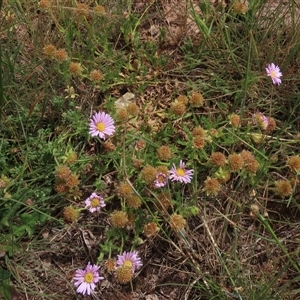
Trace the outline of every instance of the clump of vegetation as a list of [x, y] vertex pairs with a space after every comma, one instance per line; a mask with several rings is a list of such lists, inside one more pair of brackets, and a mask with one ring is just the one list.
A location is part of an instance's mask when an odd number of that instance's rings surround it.
[[[298, 65], [299, 31], [298, 9], [294, 2], [274, 4], [256, 0], [248, 2], [177, 1], [173, 4], [165, 1], [108, 1], [84, 3], [45, 1], [13, 4], [3, 0], [1, 11], [0, 32], [0, 121], [1, 125], [0, 154], [0, 299], [11, 299], [17, 296], [32, 299], [81, 299], [85, 295], [109, 299], [114, 295], [168, 294], [173, 299], [296, 299], [299, 295], [299, 271], [297, 243], [299, 233], [299, 184], [300, 158]], [[111, 285], [101, 284], [106, 279]]]

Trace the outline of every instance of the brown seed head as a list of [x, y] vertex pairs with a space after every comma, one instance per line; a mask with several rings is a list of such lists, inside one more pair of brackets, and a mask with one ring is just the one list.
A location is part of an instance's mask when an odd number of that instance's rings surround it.
[[72, 206], [68, 206], [64, 208], [63, 213], [64, 221], [67, 223], [72, 223], [77, 221], [79, 217], [79, 210], [76, 209]]
[[106, 12], [104, 6], [100, 5], [98, 5], [94, 7], [94, 12], [98, 13], [99, 14], [105, 14]]
[[209, 195], [213, 195], [213, 196], [217, 195], [221, 188], [221, 184], [220, 183], [217, 179], [209, 177], [206, 177], [208, 178], [204, 181], [204, 185], [203, 189], [206, 193], [209, 197]]
[[155, 235], [159, 232], [160, 229], [159, 228], [155, 222], [151, 222], [147, 224], [145, 224], [144, 229], [144, 233], [148, 238]]
[[157, 169], [157, 173], [162, 173], [168, 176], [169, 174], [169, 169], [165, 166], [159, 166], [155, 169]]
[[180, 215], [176, 214], [172, 214], [174, 215], [170, 216], [169, 224], [172, 229], [177, 232], [178, 231], [184, 228], [185, 224], [186, 224], [186, 220]]
[[229, 167], [230, 167], [232, 171], [237, 171], [241, 169], [243, 167], [244, 163], [242, 156], [238, 154], [235, 153], [228, 156], [228, 161]]
[[73, 188], [78, 186], [80, 182], [78, 178], [78, 175], [72, 173], [66, 180], [66, 183], [68, 187]]
[[54, 57], [57, 61], [61, 63], [67, 60], [68, 59], [68, 55], [66, 51], [67, 50], [61, 49], [59, 49], [54, 52]]
[[238, 14], [244, 14], [246, 13], [248, 8], [247, 7], [244, 3], [240, 2], [235, 2], [233, 5], [233, 11]]
[[157, 195], [157, 198], [155, 203], [157, 207], [157, 209], [163, 211], [163, 212], [168, 210], [168, 209], [171, 205], [171, 194], [168, 192], [162, 192]]
[[171, 107], [171, 111], [172, 111], [174, 115], [178, 116], [182, 116], [186, 111], [186, 107], [183, 103], [179, 102], [176, 102], [172, 103]]
[[94, 82], [98, 82], [102, 80], [103, 78], [103, 74], [98, 70], [92, 70], [90, 73], [90, 80]]
[[256, 159], [250, 151], [244, 150], [241, 153], [242, 159], [243, 157], [244, 164], [243, 168], [247, 171], [252, 173], [256, 173], [259, 167], [259, 164]]
[[126, 196], [126, 203], [128, 207], [136, 209], [140, 207], [142, 203], [142, 202], [139, 196], [135, 194], [131, 194], [131, 195]]
[[55, 57], [56, 47], [54, 45], [50, 44], [48, 45], [46, 45], [43, 49], [43, 51], [46, 57], [52, 59]]
[[167, 146], [162, 146], [157, 149], [158, 158], [163, 161], [167, 161], [171, 159], [173, 154], [172, 155], [172, 150]]
[[176, 102], [183, 103], [181, 104], [187, 105], [188, 103], [188, 98], [187, 97], [183, 95], [179, 95], [177, 99], [176, 98]]
[[116, 146], [109, 140], [107, 140], [103, 142], [102, 145], [104, 149], [104, 150], [106, 153], [109, 152], [113, 152], [116, 148]]
[[71, 62], [69, 66], [69, 71], [71, 75], [76, 77], [77, 76], [81, 76], [83, 69], [80, 63]]
[[289, 157], [287, 161], [287, 165], [293, 170], [298, 173], [299, 171], [300, 173], [300, 156], [296, 155], [297, 156], [293, 156]]
[[200, 136], [196, 136], [195, 138], [194, 136], [193, 142], [193, 146], [198, 149], [202, 149], [205, 145], [206, 143], [204, 138]]
[[40, 8], [44, 9], [50, 7], [51, 3], [49, 0], [41, 0], [39, 4]]
[[133, 163], [133, 167], [137, 169], [140, 169], [142, 166], [144, 162], [144, 160], [133, 158], [132, 163]]
[[87, 17], [89, 16], [89, 6], [87, 4], [83, 3], [79, 3], [75, 9], [75, 11], [78, 16], [82, 16]]
[[279, 180], [275, 182], [275, 193], [283, 198], [287, 197], [287, 196], [291, 195], [291, 194], [293, 190], [292, 185], [291, 187], [290, 181], [286, 180]]
[[137, 116], [139, 113], [139, 107], [135, 104], [137, 103], [129, 103], [127, 107], [127, 111], [129, 115], [133, 116]]
[[116, 278], [119, 283], [124, 284], [130, 282], [133, 277], [133, 271], [131, 267], [124, 266], [120, 266], [116, 271]]
[[267, 133], [269, 133], [273, 132], [276, 128], [276, 122], [274, 118], [270, 117], [269, 119], [268, 117], [268, 126], [266, 130]]
[[156, 177], [157, 171], [155, 168], [149, 165], [148, 165], [144, 167], [141, 172], [141, 178], [148, 184], [149, 184], [153, 183]]
[[128, 113], [126, 109], [122, 109], [118, 110], [118, 111], [116, 115], [116, 119], [120, 122], [126, 122], [128, 119]]
[[241, 120], [239, 116], [235, 114], [233, 114], [230, 116], [229, 123], [233, 126], [231, 127], [237, 128], [241, 126]]
[[200, 93], [196, 92], [195, 92], [191, 95], [190, 100], [190, 102], [191, 106], [196, 107], [202, 107], [204, 103], [204, 99], [202, 95]]
[[123, 228], [127, 225], [129, 220], [128, 221], [128, 216], [126, 212], [120, 211], [114, 211], [114, 212], [110, 214], [110, 221], [113, 227], [118, 228]]
[[206, 131], [200, 126], [198, 126], [194, 128], [192, 132], [192, 136], [194, 137], [199, 136], [205, 138], [206, 134]]
[[61, 181], [57, 181], [57, 183], [56, 181], [54, 185], [54, 189], [57, 193], [61, 194], [65, 194], [65, 193], [69, 192], [70, 188], [66, 185], [66, 183]]
[[213, 152], [210, 157], [209, 162], [213, 165], [217, 167], [221, 167], [224, 166], [225, 162], [226, 162], [226, 158], [224, 154], [220, 152]]
[[133, 190], [130, 184], [129, 184], [125, 182], [124, 182], [122, 183], [121, 183], [118, 189], [118, 194], [122, 197], [127, 197], [133, 194]]
[[57, 166], [55, 172], [55, 176], [60, 179], [66, 181], [69, 177], [71, 175], [71, 171], [69, 167], [64, 165], [59, 165], [61, 166]]
[[108, 272], [114, 272], [116, 267], [116, 260], [114, 259], [107, 259], [105, 262], [105, 266]]

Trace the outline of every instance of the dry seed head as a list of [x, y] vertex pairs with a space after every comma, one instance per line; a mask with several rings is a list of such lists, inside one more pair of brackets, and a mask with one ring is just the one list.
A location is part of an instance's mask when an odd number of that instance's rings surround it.
[[172, 214], [174, 215], [170, 216], [169, 224], [172, 229], [177, 232], [178, 231], [184, 228], [186, 221], [181, 215], [177, 214]]
[[79, 217], [79, 210], [76, 209], [72, 206], [68, 206], [64, 208], [63, 213], [64, 221], [67, 223], [72, 223], [77, 221]]
[[235, 2], [233, 5], [233, 11], [238, 14], [244, 14], [246, 13], [248, 8], [247, 9], [247, 5], [241, 2]]
[[142, 166], [144, 162], [144, 160], [133, 158], [132, 163], [134, 168], [136, 169], [140, 169]]
[[128, 217], [127, 213], [122, 211], [114, 211], [114, 212], [110, 214], [110, 221], [113, 227], [118, 228], [123, 228], [127, 225], [129, 220]]
[[123, 197], [127, 197], [131, 195], [132, 193], [133, 195], [133, 190], [130, 184], [129, 184], [125, 182], [124, 182], [122, 183], [121, 183], [118, 189], [118, 194]]
[[139, 107], [135, 104], [137, 103], [130, 103], [129, 105], [128, 103], [127, 110], [128, 114], [132, 116], [137, 116], [139, 113]]
[[78, 178], [78, 175], [72, 173], [69, 177], [65, 180], [68, 187], [73, 188], [78, 186], [80, 182]]
[[142, 202], [139, 196], [135, 194], [132, 194], [126, 197], [126, 203], [128, 207], [136, 209], [140, 207], [142, 203]]
[[157, 149], [158, 158], [163, 161], [167, 161], [171, 159], [173, 154], [172, 155], [172, 150], [167, 146], [162, 146]]
[[192, 131], [192, 136], [194, 137], [199, 136], [205, 138], [206, 134], [206, 131], [200, 126], [195, 127]]
[[228, 162], [229, 166], [232, 171], [237, 171], [241, 169], [243, 167], [244, 163], [242, 156], [238, 154], [235, 153], [228, 156]]
[[54, 189], [57, 193], [61, 194], [65, 194], [65, 193], [69, 192], [70, 188], [66, 185], [66, 183], [61, 181], [57, 181], [57, 183], [56, 181], [54, 185]]
[[105, 261], [105, 266], [108, 272], [114, 272], [116, 268], [116, 260], [114, 259], [109, 259]]
[[67, 154], [66, 160], [65, 162], [70, 165], [71, 164], [72, 164], [77, 161], [78, 157], [76, 153], [73, 151], [71, 151], [71, 152]]
[[67, 50], [61, 49], [59, 49], [54, 52], [54, 57], [57, 61], [61, 63], [62, 62], [66, 61], [68, 59], [68, 55], [66, 51]]
[[61, 166], [57, 166], [55, 172], [55, 176], [60, 179], [66, 181], [69, 177], [71, 175], [71, 171], [69, 167], [64, 165], [59, 165]]
[[81, 76], [83, 69], [80, 63], [71, 62], [69, 65], [69, 71], [71, 75], [76, 76]]
[[190, 102], [191, 106], [196, 107], [202, 107], [204, 103], [204, 99], [202, 95], [200, 93], [196, 92], [195, 92], [191, 95], [190, 100]]
[[157, 196], [156, 202], [155, 202], [158, 209], [163, 211], [166, 210], [166, 212], [171, 205], [171, 194], [168, 192], [161, 192], [163, 193], [159, 193]]
[[188, 98], [187, 97], [183, 95], [179, 95], [177, 99], [176, 98], [176, 102], [183, 103], [181, 104], [187, 105], [188, 103]]
[[105, 7], [101, 5], [98, 5], [94, 7], [94, 12], [98, 13], [99, 14], [105, 14], [106, 13], [105, 8]]
[[276, 128], [276, 122], [274, 118], [270, 117], [269, 119], [268, 117], [268, 126], [266, 130], [268, 134], [269, 133], [273, 132]]
[[204, 181], [204, 185], [203, 189], [206, 193], [208, 196], [213, 195], [213, 196], [217, 195], [221, 188], [221, 185], [219, 181], [215, 178], [207, 177], [208, 178]]
[[121, 266], [117, 268], [116, 273], [116, 279], [117, 279], [119, 283], [124, 284], [130, 282], [133, 277], [133, 271], [131, 267], [123, 266]]
[[175, 102], [171, 104], [171, 111], [177, 116], [182, 116], [186, 111], [186, 107], [183, 103], [179, 102]]
[[40, 8], [46, 8], [50, 7], [51, 3], [49, 0], [41, 0], [39, 3]]
[[159, 232], [160, 229], [159, 228], [155, 222], [151, 222], [147, 224], [145, 224], [143, 232], [144, 232], [144, 233], [148, 238], [155, 235]]
[[256, 204], [251, 204], [250, 209], [250, 216], [255, 219], [256, 219], [260, 211], [259, 206]]
[[237, 128], [241, 126], [241, 120], [239, 116], [235, 114], [233, 114], [230, 116], [229, 123], [233, 126], [231, 127]]
[[241, 153], [242, 159], [243, 157], [244, 164], [243, 168], [247, 171], [255, 174], [259, 167], [259, 164], [251, 152], [246, 150], [243, 150]]
[[126, 122], [128, 119], [128, 113], [126, 109], [122, 109], [118, 110], [118, 111], [116, 115], [116, 119], [120, 122]]
[[292, 194], [293, 189], [291, 185], [290, 181], [286, 180], [279, 180], [275, 182], [275, 193], [283, 198], [288, 196]]
[[144, 140], [139, 140], [138, 142], [137, 140], [136, 147], [135, 145], [136, 150], [143, 150], [146, 146], [146, 144]]
[[213, 165], [217, 167], [221, 167], [224, 166], [225, 162], [226, 162], [226, 158], [224, 154], [220, 152], [213, 152], [210, 157], [209, 162]]
[[202, 149], [205, 145], [206, 143], [204, 138], [200, 136], [196, 136], [195, 138], [194, 136], [193, 142], [193, 146], [198, 149]]
[[153, 183], [156, 177], [157, 171], [155, 168], [149, 165], [148, 165], [144, 167], [141, 172], [141, 178], [148, 184], [149, 184]]
[[155, 169], [157, 169], [157, 173], [162, 173], [168, 176], [169, 174], [169, 169], [165, 166], [159, 166]]
[[293, 170], [298, 173], [299, 171], [300, 173], [300, 156], [296, 155], [297, 156], [293, 156], [289, 157], [287, 161], [287, 165]]
[[51, 44], [48, 44], [50, 45], [46, 45], [43, 49], [43, 53], [44, 51], [45, 56], [51, 59], [53, 59], [55, 56], [55, 54], [57, 50], [55, 46]]
[[94, 82], [98, 82], [102, 80], [103, 78], [103, 74], [98, 70], [92, 70], [90, 73], [90, 80]]
[[82, 16], [87, 17], [89, 16], [89, 6], [87, 4], [83, 3], [79, 3], [75, 9], [75, 11], [78, 16]]

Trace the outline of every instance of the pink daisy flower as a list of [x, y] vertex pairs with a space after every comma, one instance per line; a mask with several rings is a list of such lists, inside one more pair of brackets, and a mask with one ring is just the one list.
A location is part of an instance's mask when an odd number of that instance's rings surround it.
[[84, 270], [79, 269], [77, 270], [76, 271], [74, 276], [73, 279], [75, 287], [77, 287], [77, 293], [80, 293], [84, 295], [86, 294], [90, 295], [93, 290], [95, 289], [96, 285], [95, 285], [99, 280], [103, 280], [104, 278], [105, 277], [100, 277], [98, 271], [100, 267], [96, 265], [90, 265], [90, 263], [88, 263], [88, 264]]
[[101, 139], [105, 139], [106, 135], [108, 136], [112, 135], [115, 131], [114, 121], [111, 116], [103, 112], [99, 112], [94, 114], [90, 120], [90, 128], [89, 133], [93, 136], [99, 136]]
[[131, 267], [133, 272], [137, 269], [143, 265], [137, 251], [132, 251], [134, 252], [124, 252], [122, 253], [124, 254], [116, 256], [118, 257], [117, 261], [117, 265], [123, 267]]
[[102, 197], [97, 195], [96, 193], [92, 193], [90, 197], [88, 197], [85, 201], [86, 206], [84, 207], [87, 209], [92, 213], [98, 211], [100, 211], [101, 207], [105, 207], [106, 205]]
[[269, 120], [268, 117], [267, 117], [261, 113], [254, 113], [252, 119], [253, 119], [253, 123], [258, 125], [262, 130], [266, 130], [269, 124]]
[[155, 187], [158, 188], [164, 187], [167, 183], [167, 178], [166, 174], [160, 172], [158, 173], [157, 173], [154, 183]]
[[268, 65], [266, 69], [267, 76], [270, 76], [273, 82], [273, 84], [277, 84], [277, 85], [281, 84], [281, 80], [280, 78], [282, 75], [281, 71], [280, 73], [280, 68], [273, 63], [272, 63]]
[[176, 164], [173, 164], [173, 168], [169, 171], [170, 175], [169, 177], [171, 181], [178, 181], [182, 183], [190, 183], [193, 175], [194, 170], [188, 170], [185, 168], [185, 164], [181, 159], [180, 161], [180, 165], [178, 169], [175, 165]]

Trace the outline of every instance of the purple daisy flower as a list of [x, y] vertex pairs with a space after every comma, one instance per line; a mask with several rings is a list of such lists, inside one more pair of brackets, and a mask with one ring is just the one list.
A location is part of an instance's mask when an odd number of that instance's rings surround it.
[[173, 168], [169, 171], [170, 175], [169, 177], [171, 181], [178, 181], [182, 183], [190, 183], [193, 175], [194, 170], [188, 170], [185, 168], [185, 164], [181, 159], [180, 161], [180, 165], [178, 169], [175, 164], [173, 164]]
[[123, 252], [123, 254], [122, 255], [118, 255], [117, 265], [121, 267], [131, 267], [133, 272], [137, 269], [143, 265], [137, 251], [132, 251], [134, 252]]
[[105, 277], [100, 277], [98, 271], [100, 267], [96, 265], [90, 265], [90, 263], [88, 263], [88, 264], [84, 270], [79, 269], [77, 270], [76, 271], [74, 276], [73, 279], [75, 287], [77, 287], [77, 293], [80, 293], [84, 295], [86, 294], [90, 295], [93, 290], [95, 289], [96, 285], [95, 285], [99, 280], [103, 280], [104, 278]]
[[102, 139], [105, 139], [106, 134], [108, 136], [112, 135], [115, 131], [114, 121], [111, 116], [103, 112], [99, 112], [94, 114], [90, 120], [90, 128], [89, 133], [93, 136], [98, 136]]
[[252, 119], [253, 119], [253, 123], [258, 125], [262, 130], [266, 130], [269, 124], [269, 120], [268, 117], [267, 117], [261, 113], [254, 113]]
[[273, 84], [277, 84], [277, 85], [281, 84], [281, 79], [279, 78], [283, 75], [282, 74], [280, 70], [279, 66], [277, 66], [273, 63], [272, 63], [268, 65], [266, 69], [267, 76], [270, 76], [273, 82]]
[[158, 173], [157, 173], [154, 183], [155, 187], [158, 188], [164, 187], [167, 183], [167, 178], [166, 174], [160, 172]]
[[106, 205], [102, 197], [97, 195], [96, 193], [92, 193], [90, 197], [88, 197], [85, 201], [86, 206], [84, 207], [87, 209], [92, 213], [98, 211], [100, 211], [101, 207], [105, 207]]

